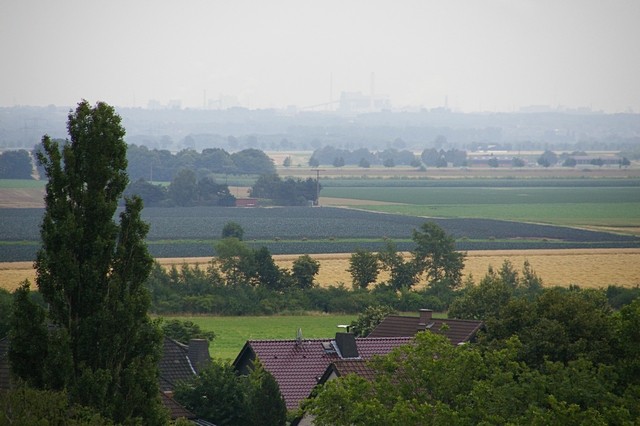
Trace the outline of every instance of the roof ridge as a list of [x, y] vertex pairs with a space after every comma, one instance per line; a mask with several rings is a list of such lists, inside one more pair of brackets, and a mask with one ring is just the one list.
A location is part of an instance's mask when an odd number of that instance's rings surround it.
[[[290, 342], [296, 342], [299, 340], [295, 339], [254, 339], [252, 340], [248, 340], [246, 341], [250, 343], [255, 342], [277, 342], [281, 343]], [[306, 338], [302, 339], [302, 342], [329, 341], [330, 341], [334, 339], [335, 338], [329, 337], [327, 338], [314, 338], [308, 339]]]

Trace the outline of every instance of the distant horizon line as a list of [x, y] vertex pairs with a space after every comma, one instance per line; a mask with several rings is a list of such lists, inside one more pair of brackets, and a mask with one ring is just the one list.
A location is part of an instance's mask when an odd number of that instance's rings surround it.
[[[509, 110], [480, 110], [466, 111], [440, 106], [436, 107], [416, 106], [395, 107], [380, 109], [352, 111], [338, 108], [329, 110], [309, 109], [295, 105], [289, 105], [285, 107], [266, 107], [260, 108], [238, 105], [222, 108], [173, 105], [170, 102], [166, 104], [160, 104], [156, 107], [142, 106], [120, 105], [107, 103], [117, 109], [156, 111], [205, 111], [218, 112], [233, 110], [258, 111], [278, 111], [291, 115], [315, 113], [320, 114], [333, 114], [347, 116], [352, 116], [385, 113], [439, 113], [462, 114], [520, 114], [553, 113], [585, 114], [596, 115], [613, 115], [626, 114], [635, 115], [639, 113], [630, 108], [625, 111], [608, 112], [602, 109], [594, 109], [590, 106], [572, 107], [537, 104], [522, 106]], [[49, 104], [45, 105], [23, 104], [16, 104], [12, 105], [0, 105], [0, 108], [41, 108], [72, 109], [78, 105], [67, 105]], [[98, 100], [97, 102], [107, 102]]]

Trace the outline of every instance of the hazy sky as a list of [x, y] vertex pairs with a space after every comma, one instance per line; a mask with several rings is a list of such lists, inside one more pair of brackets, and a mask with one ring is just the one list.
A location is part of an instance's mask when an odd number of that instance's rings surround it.
[[74, 105], [83, 97], [92, 103], [101, 99], [115, 106], [146, 106], [151, 98], [163, 103], [180, 98], [183, 107], [202, 107], [204, 100], [234, 95], [244, 107], [256, 108], [315, 105], [338, 99], [342, 91], [370, 92], [372, 85], [376, 94], [389, 94], [393, 107], [412, 106], [436, 107], [445, 105], [460, 111], [510, 111], [526, 105], [588, 107], [609, 112], [640, 111], [640, 0], [390, 0], [386, 1], [280, 0], [182, 0], [4, 0], [0, 1], [0, 106], [25, 105]]

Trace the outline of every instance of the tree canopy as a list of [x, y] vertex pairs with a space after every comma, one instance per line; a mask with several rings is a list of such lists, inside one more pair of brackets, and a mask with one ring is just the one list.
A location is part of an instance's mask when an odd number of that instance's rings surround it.
[[428, 279], [433, 282], [446, 280], [453, 287], [460, 285], [464, 263], [465, 254], [455, 250], [455, 240], [450, 236], [440, 227], [432, 222], [425, 222], [419, 229], [413, 231], [413, 239], [416, 244], [416, 247], [413, 252], [414, 260], [419, 271], [425, 272]]
[[[61, 147], [47, 136], [42, 139], [43, 150], [37, 156], [48, 178], [45, 200], [46, 207], [41, 227], [42, 248], [38, 252], [36, 263], [36, 283], [47, 305], [46, 320], [52, 331], [45, 326], [45, 312], [28, 299], [28, 285], [21, 290], [24, 296], [16, 299], [13, 338], [10, 355], [13, 370], [24, 376], [27, 364], [35, 362], [34, 357], [41, 359], [29, 374], [30, 383], [49, 389], [67, 389], [72, 402], [92, 407], [117, 422], [143, 421], [147, 424], [161, 424], [166, 420], [160, 404], [157, 371], [161, 339], [161, 332], [148, 316], [149, 298], [144, 283], [151, 269], [152, 260], [143, 241], [149, 228], [140, 218], [142, 203], [139, 198], [127, 199], [118, 224], [113, 219], [121, 196], [128, 182], [125, 135], [120, 118], [111, 106], [100, 102], [93, 107], [83, 100], [68, 117], [67, 127], [70, 139]], [[29, 345], [42, 350], [29, 356]]]
[[32, 163], [29, 154], [26, 150], [19, 150], [15, 151], [7, 151], [0, 153], [0, 179], [32, 179]]

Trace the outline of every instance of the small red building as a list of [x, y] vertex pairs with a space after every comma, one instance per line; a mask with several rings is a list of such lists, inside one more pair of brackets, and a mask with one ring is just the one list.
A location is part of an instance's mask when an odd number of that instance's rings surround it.
[[237, 207], [257, 207], [258, 205], [258, 199], [256, 198], [236, 198], [235, 205]]

